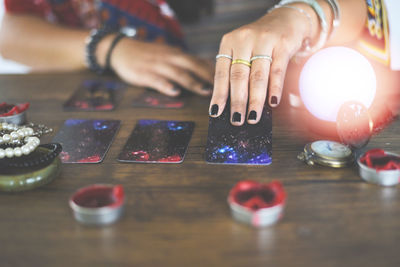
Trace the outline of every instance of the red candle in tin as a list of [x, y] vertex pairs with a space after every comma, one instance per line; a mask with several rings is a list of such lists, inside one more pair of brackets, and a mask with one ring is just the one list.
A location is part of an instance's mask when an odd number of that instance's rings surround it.
[[377, 170], [400, 170], [400, 157], [399, 157], [395, 155], [387, 154], [384, 150], [380, 149], [373, 149], [368, 151], [360, 158], [360, 162], [371, 168], [373, 168]]
[[118, 206], [122, 205], [124, 197], [123, 189], [121, 185], [112, 186], [106, 185], [94, 185], [87, 187], [83, 188], [74, 194], [72, 201], [80, 207], [91, 208], [111, 207]]
[[0, 117], [5, 117], [19, 114], [23, 112], [29, 108], [29, 103], [17, 104], [18, 105], [10, 104], [9, 104], [5, 102], [1, 103], [0, 104]]
[[259, 183], [254, 181], [248, 180], [238, 182], [235, 186], [231, 191], [229, 196], [229, 200], [242, 206], [255, 211], [264, 208], [272, 207], [278, 205], [284, 204], [286, 196], [281, 183], [277, 181], [272, 182], [268, 184]]

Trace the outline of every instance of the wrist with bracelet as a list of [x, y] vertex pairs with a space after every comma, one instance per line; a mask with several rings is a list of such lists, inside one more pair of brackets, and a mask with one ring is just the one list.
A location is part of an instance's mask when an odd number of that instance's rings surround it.
[[311, 28], [312, 24], [311, 16], [304, 10], [298, 7], [290, 6], [290, 4], [301, 3], [306, 4], [311, 7], [317, 16], [319, 21], [320, 30], [317, 41], [310, 47], [309, 40], [310, 37], [305, 37], [303, 47], [296, 55], [302, 57], [306, 57], [322, 48], [333, 33], [335, 29], [339, 26], [340, 22], [340, 10], [338, 2], [335, 0], [325, 0], [328, 4], [333, 14], [331, 22], [329, 26], [327, 22], [326, 16], [322, 8], [316, 0], [282, 0], [269, 11], [270, 12], [275, 9], [280, 8], [291, 8], [296, 10], [300, 12], [306, 16], [310, 24], [310, 28], [309, 32], [311, 32]]
[[[118, 30], [114, 28], [108, 27], [104, 27], [92, 30], [86, 42], [86, 62], [89, 69], [98, 74], [104, 74], [111, 71], [111, 56], [113, 51], [116, 46], [122, 39], [126, 37], [130, 38], [134, 38], [136, 34], [136, 29], [129, 27], [124, 27]], [[116, 34], [109, 47], [106, 54], [106, 59], [104, 67], [100, 65], [96, 55], [96, 52], [100, 42], [106, 37], [113, 34]]]

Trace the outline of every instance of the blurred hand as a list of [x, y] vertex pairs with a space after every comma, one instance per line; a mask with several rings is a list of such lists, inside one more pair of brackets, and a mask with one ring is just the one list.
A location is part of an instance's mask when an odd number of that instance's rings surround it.
[[267, 95], [271, 106], [276, 107], [281, 99], [284, 80], [288, 63], [291, 57], [302, 47], [303, 41], [310, 33], [310, 22], [306, 16], [293, 9], [287, 8], [278, 8], [253, 23], [241, 27], [223, 36], [220, 45], [219, 54], [232, 56], [233, 60], [238, 59], [249, 61], [251, 57], [258, 55], [272, 56], [272, 63], [266, 59], [257, 59], [253, 61], [251, 67], [243, 64], [237, 64], [231, 65], [231, 60], [227, 58], [217, 58], [214, 82], [214, 89], [209, 111], [210, 116], [217, 117], [223, 112], [229, 94], [231, 101], [231, 124], [238, 126], [243, 124], [246, 119], [246, 109], [248, 123], [255, 124], [259, 121]]
[[211, 95], [212, 90], [211, 86], [213, 78], [213, 66], [209, 63], [205, 61], [186, 54], [179, 49], [161, 44], [144, 42], [125, 38], [118, 43], [113, 52], [111, 59], [111, 66], [118, 76], [130, 84], [140, 86], [152, 88], [164, 94], [171, 96], [176, 96], [180, 94], [179, 86], [184, 88], [197, 94], [204, 96]]

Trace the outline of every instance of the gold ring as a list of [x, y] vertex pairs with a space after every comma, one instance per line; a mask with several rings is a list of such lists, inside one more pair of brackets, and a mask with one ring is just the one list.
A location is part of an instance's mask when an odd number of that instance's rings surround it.
[[241, 64], [245, 65], [249, 67], [251, 67], [251, 63], [249, 61], [241, 59], [235, 59], [237, 60], [233, 60], [231, 64], [232, 65], [237, 64]]

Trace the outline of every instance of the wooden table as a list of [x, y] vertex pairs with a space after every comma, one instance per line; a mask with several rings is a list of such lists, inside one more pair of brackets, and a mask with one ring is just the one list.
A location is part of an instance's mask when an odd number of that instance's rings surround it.
[[[64, 112], [61, 106], [83, 80], [95, 77], [88, 73], [14, 76], [0, 76], [0, 91], [1, 101], [14, 102], [31, 101], [28, 117], [30, 121], [44, 123], [57, 131], [67, 118], [87, 118], [118, 119], [122, 121], [122, 126], [102, 164], [63, 164], [61, 175], [50, 184], [32, 191], [12, 194], [0, 192], [0, 266], [364, 266], [400, 266], [399, 246], [400, 242], [400, 198], [399, 187], [384, 188], [364, 183], [358, 175], [356, 168], [334, 169], [316, 166], [310, 167], [296, 159], [297, 155], [311, 138], [307, 127], [298, 123], [301, 111], [284, 105], [273, 111], [273, 163], [269, 166], [241, 166], [209, 165], [203, 161], [208, 127], [208, 99], [193, 97], [185, 108], [178, 110], [131, 108], [131, 100], [143, 90], [130, 88], [115, 112]], [[182, 164], [122, 164], [115, 160], [138, 118], [193, 120], [196, 126], [185, 160]], [[283, 219], [275, 226], [260, 231], [233, 221], [226, 200], [230, 188], [241, 179], [252, 179], [264, 182], [281, 180], [289, 196]], [[92, 183], [123, 184], [127, 198], [125, 216], [115, 224], [105, 227], [92, 227], [82, 226], [74, 220], [67, 201], [75, 190]], [[400, 154], [400, 122], [396, 121], [383, 132], [372, 139], [368, 147], [380, 147]]]

